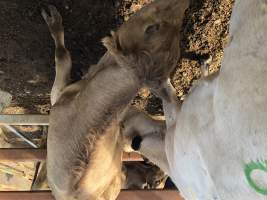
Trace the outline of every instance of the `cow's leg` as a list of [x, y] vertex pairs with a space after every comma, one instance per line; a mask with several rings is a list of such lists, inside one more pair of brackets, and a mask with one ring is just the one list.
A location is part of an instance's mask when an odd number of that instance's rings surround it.
[[51, 105], [55, 104], [63, 90], [70, 82], [70, 73], [72, 65], [71, 57], [69, 51], [65, 48], [64, 39], [64, 29], [62, 23], [62, 18], [60, 14], [54, 6], [49, 6], [49, 14], [43, 10], [42, 11], [42, 15], [48, 26], [52, 37], [54, 40], [56, 48], [55, 51], [56, 74], [55, 80], [52, 88], [51, 95]]
[[159, 84], [159, 86], [155, 88], [156, 87], [152, 88], [152, 92], [156, 95], [161, 98], [163, 103], [163, 107], [166, 123], [167, 129], [176, 124], [176, 120], [177, 114], [180, 110], [182, 102], [177, 98], [175, 90], [171, 83], [169, 79], [165, 81]]
[[218, 77], [220, 70], [216, 71], [218, 72], [212, 72], [214, 73], [210, 74], [210, 65], [212, 61], [212, 57], [210, 55], [207, 59], [203, 59], [201, 62], [201, 76], [200, 80], [203, 79], [205, 81], [212, 81], [217, 77]]

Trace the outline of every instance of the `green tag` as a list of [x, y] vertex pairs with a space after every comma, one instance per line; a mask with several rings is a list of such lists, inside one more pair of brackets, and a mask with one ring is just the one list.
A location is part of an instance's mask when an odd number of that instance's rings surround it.
[[259, 161], [259, 160], [255, 162], [253, 161], [248, 164], [246, 164], [244, 170], [246, 178], [250, 186], [259, 193], [265, 195], [267, 195], [267, 186], [262, 188], [255, 183], [252, 179], [251, 175], [254, 170], [259, 170], [267, 173], [267, 160], [265, 161]]

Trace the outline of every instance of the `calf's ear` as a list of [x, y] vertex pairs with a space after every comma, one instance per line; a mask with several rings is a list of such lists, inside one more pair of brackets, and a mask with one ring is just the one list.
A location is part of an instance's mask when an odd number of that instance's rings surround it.
[[102, 39], [102, 42], [103, 44], [106, 48], [111, 54], [116, 54], [121, 53], [122, 50], [121, 47], [117, 33], [113, 31], [111, 31], [111, 36], [108, 36]]

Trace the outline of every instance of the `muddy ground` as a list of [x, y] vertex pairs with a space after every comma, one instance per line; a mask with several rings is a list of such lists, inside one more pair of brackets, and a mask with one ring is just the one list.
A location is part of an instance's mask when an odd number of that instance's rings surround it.
[[[79, 79], [84, 72], [85, 74], [89, 66], [96, 63], [105, 51], [104, 47], [101, 45], [100, 40], [111, 31], [115, 29], [134, 12], [152, 0], [104, 0], [100, 1], [88, 0], [81, 0], [77, 1], [69, 0], [28, 0], [24, 1], [16, 0], [0, 0], [0, 89], [8, 92], [13, 96], [10, 108], [6, 109], [5, 113], [48, 113], [50, 108], [49, 97], [55, 72], [54, 69], [54, 45], [49, 33], [46, 25], [40, 14], [40, 9], [50, 4], [56, 5], [63, 17], [64, 21], [66, 41], [66, 46], [70, 50], [73, 61], [73, 71], [72, 76], [74, 80]], [[228, 23], [232, 5], [234, 0], [199, 0], [187, 10], [183, 31], [183, 38], [180, 45], [183, 51], [188, 51], [200, 54], [209, 54], [213, 56], [212, 66], [212, 70], [217, 70], [220, 66], [224, 45], [226, 44], [228, 31]], [[199, 63], [182, 57], [172, 78], [174, 84], [177, 90], [178, 97], [181, 97], [187, 93], [193, 81], [199, 77]], [[162, 113], [159, 100], [145, 91], [134, 102], [141, 108], [146, 110], [152, 114], [158, 114]]]

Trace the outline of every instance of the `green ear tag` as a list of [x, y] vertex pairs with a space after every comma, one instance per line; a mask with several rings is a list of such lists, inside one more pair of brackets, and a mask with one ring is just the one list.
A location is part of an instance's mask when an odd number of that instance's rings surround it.
[[255, 162], [253, 161], [248, 164], [246, 164], [244, 170], [246, 178], [250, 186], [259, 193], [265, 195], [267, 195], [267, 186], [262, 188], [263, 187], [259, 187], [252, 179], [251, 175], [254, 170], [259, 170], [267, 173], [267, 160], [265, 161], [259, 161], [259, 160]]

